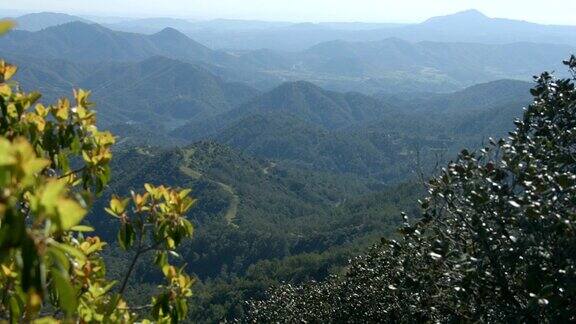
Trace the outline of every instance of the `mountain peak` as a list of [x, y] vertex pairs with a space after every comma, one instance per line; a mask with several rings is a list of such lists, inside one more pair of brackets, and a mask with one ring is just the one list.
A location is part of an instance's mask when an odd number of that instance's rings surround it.
[[453, 16], [457, 16], [469, 18], [488, 18], [487, 16], [478, 10], [474, 9], [471, 9], [459, 12], [458, 12], [452, 15]]
[[159, 36], [182, 37], [182, 36], [186, 37], [185, 35], [178, 30], [172, 27], [167, 27], [163, 29], [155, 34], [155, 35]]
[[168, 41], [177, 42], [188, 43], [192, 41], [187, 35], [172, 27], [166, 27], [160, 31], [150, 36], [154, 39], [159, 40], [164, 42]]
[[478, 21], [483, 21], [489, 19], [486, 15], [479, 11], [475, 9], [471, 9], [444, 16], [433, 17], [425, 21], [424, 24], [449, 23], [466, 23]]

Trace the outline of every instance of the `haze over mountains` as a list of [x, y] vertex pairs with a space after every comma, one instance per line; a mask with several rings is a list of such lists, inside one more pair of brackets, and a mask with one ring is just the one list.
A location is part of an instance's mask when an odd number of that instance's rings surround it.
[[[385, 38], [396, 37], [411, 41], [468, 42], [499, 44], [518, 42], [532, 42], [576, 45], [575, 26], [546, 25], [514, 20], [488, 17], [475, 9], [440, 17], [434, 17], [418, 24], [356, 23], [300, 23], [253, 21], [219, 19], [208, 21], [191, 21], [183, 19], [163, 18], [128, 19], [124, 21], [106, 24], [110, 28], [116, 30], [150, 34], [158, 32], [167, 27], [175, 28], [204, 44], [212, 48], [252, 50], [266, 48], [287, 51], [300, 51], [322, 42], [338, 39], [354, 41], [377, 41]], [[67, 15], [48, 13], [42, 13], [22, 16], [18, 18], [22, 29], [32, 31], [73, 21], [85, 21], [89, 19]]]
[[[140, 23], [144, 26], [158, 26], [151, 35], [113, 30], [115, 24], [101, 26], [73, 16], [47, 13], [33, 14], [20, 17], [21, 28], [35, 31], [17, 31], [0, 40], [0, 50], [9, 55], [61, 59], [76, 63], [96, 63], [100, 61], [135, 62], [158, 56], [163, 56], [200, 65], [212, 73], [230, 82], [242, 82], [261, 90], [268, 90], [287, 81], [306, 80], [331, 90], [344, 91], [357, 91], [369, 94], [381, 92], [393, 93], [410, 89], [429, 92], [445, 92], [454, 91], [478, 83], [507, 78], [525, 80], [543, 70], [560, 70], [560, 61], [576, 48], [575, 28], [570, 26], [550, 26], [510, 20], [489, 18], [476, 11], [468, 11], [448, 16], [433, 18], [421, 24], [403, 26], [348, 24], [299, 24], [220, 20], [205, 22], [194, 22], [172, 19], [147, 19]], [[241, 43], [218, 46], [201, 38], [207, 30], [224, 34]], [[298, 44], [290, 48], [265, 43], [266, 36], [258, 34], [263, 33], [275, 40], [289, 40]], [[250, 41], [244, 41], [235, 34], [240, 33], [254, 41], [263, 40], [261, 45], [249, 46]], [[299, 32], [305, 35], [324, 35], [313, 40], [298, 37]], [[139, 24], [139, 19], [127, 22], [135, 26]]]

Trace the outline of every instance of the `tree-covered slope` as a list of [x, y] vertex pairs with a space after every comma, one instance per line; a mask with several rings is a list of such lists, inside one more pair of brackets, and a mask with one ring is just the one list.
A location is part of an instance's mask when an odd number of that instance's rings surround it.
[[[161, 181], [175, 187], [193, 187], [192, 195], [199, 200], [187, 217], [195, 223], [194, 239], [182, 249], [180, 254], [189, 271], [198, 275], [201, 281], [197, 288], [193, 317], [197, 322], [209, 322], [243, 316], [243, 300], [263, 295], [268, 286], [277, 285], [286, 280], [297, 283], [310, 278], [322, 279], [345, 265], [352, 252], [375, 241], [382, 232], [390, 233], [400, 220], [400, 210], [415, 212], [416, 205], [408, 199], [420, 197], [422, 189], [414, 184], [402, 185], [386, 190], [383, 186], [353, 177], [321, 172], [312, 172], [276, 165], [265, 160], [254, 158], [223, 145], [210, 142], [199, 142], [182, 148], [163, 151], [155, 149], [137, 149], [118, 152], [112, 167], [114, 178], [103, 200], [110, 194], [129, 191], [147, 182], [155, 184]], [[146, 284], [157, 281], [157, 275], [152, 273], [146, 260], [137, 266], [138, 282], [142, 284], [134, 293], [133, 299], [138, 300], [137, 291], [145, 291]], [[102, 236], [113, 240], [114, 232], [106, 232], [108, 221], [96, 211], [89, 218], [92, 223], [103, 230]], [[114, 274], [124, 267], [127, 261], [118, 258], [112, 253], [106, 256], [115, 264], [108, 270]], [[97, 202], [94, 211], [101, 210], [102, 204]]]
[[397, 175], [402, 173], [397, 169], [414, 165], [413, 157], [405, 153], [409, 149], [400, 138], [385, 137], [378, 143], [374, 143], [364, 134], [356, 134], [346, 131], [331, 131], [289, 115], [278, 115], [269, 113], [251, 115], [238, 121], [215, 136], [214, 139], [221, 142], [253, 155], [273, 160], [281, 164], [312, 170], [318, 170], [341, 174], [352, 174], [362, 177], [371, 177], [380, 181], [397, 181]]
[[285, 83], [247, 102], [236, 109], [218, 116], [206, 122], [198, 123], [192, 122], [174, 131], [173, 135], [185, 139], [194, 139], [215, 134], [245, 117], [257, 114], [267, 114], [279, 116], [289, 116], [325, 129], [334, 129], [347, 127], [398, 113], [397, 109], [374, 98], [357, 93], [341, 93], [325, 90], [311, 83], [301, 81]]
[[394, 108], [370, 97], [356, 93], [341, 93], [325, 90], [309, 82], [291, 82], [282, 85], [266, 93], [247, 103], [238, 109], [238, 114], [244, 115], [265, 112], [273, 112], [277, 114], [293, 115], [303, 120], [329, 129], [340, 128], [367, 121], [381, 118], [386, 115], [394, 112]]
[[189, 120], [201, 120], [231, 110], [256, 96], [258, 91], [240, 83], [226, 82], [200, 66], [159, 56], [155, 56], [140, 62], [109, 62], [105, 64], [80, 64], [58, 59], [40, 59], [28, 56], [15, 56], [14, 61], [27, 63], [21, 71], [20, 84], [26, 89], [38, 89], [43, 91], [46, 98], [51, 100], [70, 93], [73, 88], [81, 87], [91, 89], [94, 99], [97, 104], [96, 109], [100, 114], [99, 123], [104, 126], [130, 122], [143, 123], [149, 127], [157, 128], [178, 126]]
[[122, 120], [149, 121], [182, 123], [188, 120], [201, 120], [230, 110], [255, 96], [258, 92], [250, 87], [237, 83], [229, 83], [224, 81], [202, 68], [194, 65], [162, 57], [153, 57], [142, 62], [122, 64], [110, 64], [80, 81], [84, 87], [92, 88], [96, 99], [100, 99], [102, 110], [112, 111], [123, 116]]
[[[231, 271], [244, 271], [249, 264], [263, 258], [283, 257], [291, 254], [290, 247], [297, 243], [302, 235], [307, 236], [313, 234], [316, 226], [322, 226], [331, 209], [343, 201], [379, 188], [374, 183], [347, 176], [339, 176], [327, 173], [304, 171], [297, 169], [278, 166], [268, 161], [254, 158], [225, 146], [211, 142], [200, 142], [183, 148], [160, 151], [153, 149], [138, 149], [119, 152], [112, 173], [118, 175], [111, 184], [108, 194], [126, 192], [145, 183], [157, 184], [161, 181], [175, 187], [192, 187], [194, 196], [198, 199], [198, 204], [188, 216], [198, 225], [196, 244], [190, 250], [194, 271], [203, 276], [216, 276], [224, 265]], [[263, 238], [279, 237], [278, 250], [270, 249], [264, 245], [255, 245], [250, 249], [251, 244], [262, 244]], [[90, 220], [106, 229], [106, 220], [95, 213]], [[220, 236], [223, 240], [214, 240], [214, 236]], [[103, 206], [97, 204], [96, 210]]]
[[410, 171], [419, 168], [426, 169], [443, 159], [449, 158], [462, 146], [478, 146], [483, 138], [503, 136], [511, 126], [514, 119], [520, 115], [524, 102], [523, 97], [529, 97], [527, 82], [503, 80], [471, 87], [455, 93], [417, 96], [406, 94], [391, 97], [383, 96], [381, 101], [357, 94], [342, 94], [323, 90], [308, 83], [289, 83], [264, 94], [236, 109], [204, 121], [192, 122], [176, 130], [171, 134], [185, 141], [209, 138], [262, 158], [270, 159], [278, 163], [313, 170], [368, 177], [386, 182], [404, 181], [415, 174]]
[[576, 319], [575, 259], [576, 237], [573, 230], [576, 187], [574, 149], [575, 109], [576, 56], [564, 61], [572, 77], [559, 80], [546, 71], [536, 78], [536, 85], [531, 90], [534, 99], [511, 130], [507, 139], [492, 140], [477, 151], [463, 149], [457, 157], [427, 182], [427, 196], [420, 200], [421, 216], [413, 221], [407, 214], [398, 230], [399, 238], [383, 237], [381, 242], [353, 260], [345, 272], [321, 282], [311, 282], [301, 285], [288, 284], [272, 291], [264, 300], [251, 302], [249, 322], [338, 322], [355, 323], [378, 322], [541, 322], [546, 323], [571, 322]]

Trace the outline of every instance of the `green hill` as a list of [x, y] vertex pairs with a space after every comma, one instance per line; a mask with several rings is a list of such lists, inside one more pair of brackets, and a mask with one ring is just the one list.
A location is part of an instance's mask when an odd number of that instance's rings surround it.
[[154, 121], [165, 122], [168, 127], [173, 123], [183, 123], [188, 120], [199, 120], [231, 110], [242, 103], [254, 97], [259, 92], [242, 84], [225, 82], [201, 67], [162, 57], [154, 57], [139, 63], [113, 64], [106, 66], [80, 82], [85, 87], [93, 89], [94, 97], [100, 104], [102, 112], [112, 111], [116, 114], [122, 115], [122, 121]]
[[291, 116], [307, 123], [327, 129], [334, 129], [347, 127], [398, 113], [395, 108], [371, 97], [356, 93], [341, 93], [325, 90], [311, 83], [302, 81], [285, 83], [247, 102], [236, 109], [218, 116], [202, 123], [192, 122], [174, 131], [172, 135], [185, 139], [191, 140], [215, 134], [245, 117], [256, 114], [268, 114], [280, 116]]

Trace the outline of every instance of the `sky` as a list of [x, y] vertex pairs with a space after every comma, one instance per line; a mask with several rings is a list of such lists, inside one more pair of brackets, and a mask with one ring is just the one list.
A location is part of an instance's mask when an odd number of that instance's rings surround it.
[[62, 12], [76, 14], [107, 16], [144, 17], [172, 17], [202, 19], [224, 18], [239, 19], [248, 19], [303, 22], [342, 21], [383, 22], [401, 22], [406, 23], [419, 22], [433, 16], [443, 15], [469, 9], [477, 9], [491, 17], [509, 18], [549, 24], [565, 24], [576, 25], [576, 0], [400, 0], [229, 0], [0, 0], [0, 9], [9, 9], [35, 12], [42, 11]]

